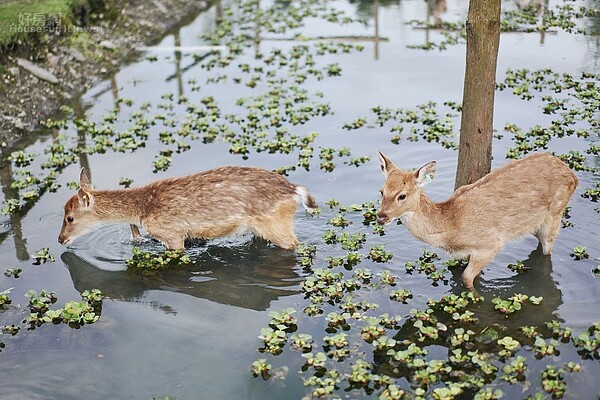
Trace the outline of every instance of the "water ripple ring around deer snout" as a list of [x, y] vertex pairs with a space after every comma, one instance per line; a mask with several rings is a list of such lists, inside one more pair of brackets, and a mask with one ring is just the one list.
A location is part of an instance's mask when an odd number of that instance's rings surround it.
[[[128, 225], [111, 225], [102, 227], [93, 230], [75, 239], [63, 247], [64, 251], [69, 251], [90, 262], [100, 269], [110, 271], [126, 270], [126, 260], [131, 258], [133, 246], [139, 245], [132, 240], [130, 229]], [[143, 238], [142, 244], [149, 239]]]

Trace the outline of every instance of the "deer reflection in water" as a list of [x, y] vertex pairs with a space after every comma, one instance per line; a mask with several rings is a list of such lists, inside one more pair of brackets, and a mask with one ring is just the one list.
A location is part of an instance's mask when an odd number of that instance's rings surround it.
[[[260, 311], [268, 309], [271, 302], [281, 297], [299, 294], [298, 286], [301, 278], [296, 267], [295, 254], [276, 248], [265, 249], [263, 240], [255, 239], [242, 246], [230, 247], [211, 246], [203, 253], [193, 258], [193, 263], [178, 269], [170, 269], [147, 275], [128, 270], [120, 271], [109, 271], [98, 268], [93, 262], [85, 260], [71, 251], [64, 252], [60, 257], [70, 273], [75, 289], [80, 292], [90, 288], [99, 288], [105, 296], [118, 300], [140, 302], [149, 290], [163, 290], [181, 293], [223, 304]], [[166, 305], [149, 304], [168, 313], [176, 313]]]
[[[474, 332], [469, 342], [463, 346], [471, 351], [492, 352], [497, 351], [497, 339], [509, 336], [523, 343], [534, 339], [527, 339], [520, 328], [526, 326], [535, 328], [538, 335], [545, 339], [552, 337], [552, 331], [545, 323], [556, 320], [563, 322], [555, 315], [563, 302], [562, 293], [553, 278], [553, 268], [551, 259], [543, 254], [543, 246], [539, 245], [523, 262], [526, 271], [510, 278], [500, 278], [491, 280], [481, 279], [481, 294], [484, 298], [483, 302], [469, 305], [466, 309], [474, 313], [477, 320], [471, 323], [461, 323], [454, 320], [449, 314], [439, 310], [433, 313], [434, 318], [447, 326], [447, 331], [440, 330], [438, 339], [428, 339], [422, 342], [418, 340], [420, 336], [418, 328], [414, 326], [415, 317], [408, 317], [393, 338], [399, 343], [394, 348], [399, 351], [407, 347], [401, 343], [414, 343], [433, 354], [446, 353], [450, 354], [462, 345], [453, 345], [450, 337], [455, 334], [455, 329], [460, 328]], [[517, 293], [525, 293], [529, 296], [544, 297], [540, 305], [524, 304], [523, 309], [507, 318], [505, 315], [494, 309], [495, 305], [490, 301], [496, 297], [506, 299]], [[396, 377], [404, 376], [410, 380], [413, 372], [406, 368], [385, 353], [374, 351], [375, 366], [373, 373], [381, 373]], [[449, 294], [461, 295], [465, 288], [455, 283]], [[458, 267], [452, 271], [455, 276], [454, 282], [458, 281], [461, 272]]]

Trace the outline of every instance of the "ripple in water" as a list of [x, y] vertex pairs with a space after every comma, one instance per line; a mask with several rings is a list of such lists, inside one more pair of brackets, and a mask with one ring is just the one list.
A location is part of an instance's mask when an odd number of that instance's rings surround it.
[[[69, 250], [75, 252], [78, 256], [96, 266], [97, 268], [110, 271], [117, 271], [126, 269], [125, 261], [131, 257], [133, 248], [136, 244], [132, 238], [130, 230], [127, 225], [114, 225], [96, 229], [78, 238], [72, 243], [67, 246]], [[145, 237], [140, 245], [143, 245], [146, 241], [151, 242]]]
[[[96, 229], [78, 238], [72, 243], [67, 246], [68, 250], [74, 252], [81, 258], [100, 269], [110, 271], [121, 271], [127, 269], [126, 260], [131, 258], [133, 249], [136, 245], [146, 251], [155, 252], [161, 252], [167, 249], [162, 244], [154, 240], [147, 234], [142, 231], [143, 237], [140, 242], [134, 242], [128, 225], [111, 225]], [[252, 235], [242, 235], [216, 239], [208, 241], [194, 240], [186, 243], [186, 253], [193, 258], [211, 259], [218, 262], [223, 261], [218, 251], [211, 250], [223, 248], [235, 249], [238, 253], [240, 261], [250, 256], [252, 252], [247, 245], [252, 239]]]
[[59, 212], [53, 212], [43, 215], [39, 218], [39, 222], [43, 227], [51, 229], [60, 229], [62, 224], [63, 216], [63, 212], [61, 211]]

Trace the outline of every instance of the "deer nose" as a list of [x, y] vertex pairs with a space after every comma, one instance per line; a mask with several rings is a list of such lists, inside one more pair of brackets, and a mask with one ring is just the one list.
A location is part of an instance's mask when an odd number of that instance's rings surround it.
[[386, 214], [380, 213], [377, 216], [377, 222], [379, 225], [383, 225], [387, 222], [388, 218], [388, 217]]
[[64, 243], [64, 239], [60, 236], [58, 237], [58, 241], [61, 245], [62, 244]]

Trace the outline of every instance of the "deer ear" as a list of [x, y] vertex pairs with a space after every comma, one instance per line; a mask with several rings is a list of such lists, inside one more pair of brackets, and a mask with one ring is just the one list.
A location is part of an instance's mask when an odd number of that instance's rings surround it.
[[431, 182], [435, 175], [437, 167], [436, 161], [431, 161], [420, 168], [415, 172], [415, 179], [418, 186], [423, 186]]
[[82, 188], [80, 188], [77, 193], [77, 195], [81, 208], [83, 211], [87, 211], [91, 209], [93, 205], [94, 201], [94, 197], [91, 193], [87, 192]]
[[381, 152], [378, 149], [378, 156], [382, 173], [387, 177], [391, 171], [398, 168], [392, 161]]
[[80, 187], [85, 190], [88, 191], [92, 190], [93, 188], [91, 184], [91, 182], [86, 172], [85, 168], [82, 168], [80, 174]]

